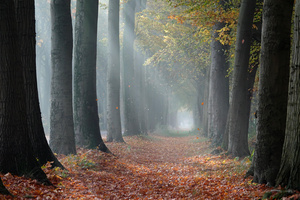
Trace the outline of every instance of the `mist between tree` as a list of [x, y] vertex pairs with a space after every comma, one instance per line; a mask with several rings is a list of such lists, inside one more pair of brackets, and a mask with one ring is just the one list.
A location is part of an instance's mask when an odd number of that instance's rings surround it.
[[[127, 49], [121, 56], [120, 68], [121, 72], [121, 99], [120, 106], [116, 105], [115, 108], [121, 110], [122, 129], [122, 133], [126, 132], [125, 123], [125, 118], [131, 118], [125, 115], [124, 109], [129, 109], [127, 113], [133, 112], [139, 118], [135, 120], [138, 124], [137, 130], [132, 130], [135, 134], [152, 132], [159, 127], [164, 127], [167, 129], [195, 129], [193, 117], [198, 115], [197, 100], [197, 80], [201, 73], [197, 68], [191, 70], [197, 73], [192, 74], [193, 79], [189, 80], [190, 72], [187, 73], [183, 71], [188, 67], [197, 63], [184, 64], [180, 59], [189, 59], [189, 51], [183, 52], [182, 58], [178, 58], [171, 63], [168, 61], [154, 61], [155, 57], [164, 52], [158, 52], [154, 53], [155, 49], [167, 50], [170, 37], [164, 35], [168, 30], [169, 22], [156, 20], [153, 29], [145, 30], [154, 16], [151, 9], [155, 9], [154, 3], [148, 3], [150, 6], [150, 10], [144, 10], [145, 2], [135, 4], [136, 13], [136, 17], [138, 21], [134, 32], [128, 34], [128, 41], [134, 41], [134, 50], [133, 55], [134, 61], [126, 61], [127, 55], [123, 55], [129, 51]], [[50, 107], [51, 63], [50, 51], [51, 53], [51, 35], [50, 4], [46, 2], [36, 2], [37, 38], [37, 71], [39, 95], [42, 117], [46, 135], [49, 135], [50, 129]], [[97, 47], [97, 98], [99, 118], [99, 125], [105, 135], [107, 132], [107, 109], [108, 55], [108, 2], [104, 1], [100, 1], [98, 20]], [[120, 49], [125, 48], [123, 43], [124, 37], [125, 17], [123, 5], [121, 3], [120, 16]], [[145, 35], [150, 33], [154, 37], [160, 36], [159, 39], [162, 43], [156, 42], [149, 44], [147, 40], [154, 38], [145, 38]], [[74, 24], [76, 9], [76, 1], [71, 1], [71, 11], [73, 23]], [[129, 101], [127, 101], [128, 106], [123, 105], [129, 97], [123, 98], [132, 90], [134, 97]], [[133, 69], [128, 69], [123, 66], [124, 61], [135, 67]], [[166, 30], [163, 30], [159, 25], [163, 25]], [[130, 102], [135, 104], [130, 109]], [[160, 3], [159, 8], [166, 4]], [[178, 26], [174, 21], [172, 26]], [[143, 17], [147, 17], [147, 21], [144, 21]], [[187, 45], [183, 50], [190, 48]], [[171, 12], [171, 8], [167, 9]], [[143, 120], [146, 122], [138, 122]]]
[[[145, 152], [144, 146], [138, 146], [137, 141], [152, 145], [145, 148], [153, 151], [156, 145], [166, 145], [165, 141], [170, 141], [170, 145], [189, 146], [180, 142], [193, 143], [192, 155], [178, 153], [185, 164], [190, 162], [188, 156], [192, 156], [195, 162], [206, 162], [207, 157], [199, 159], [203, 154], [198, 149], [220, 155], [215, 159], [225, 159], [224, 164], [231, 158], [246, 164], [243, 173], [257, 183], [274, 187], [292, 189], [292, 194], [297, 194], [300, 188], [299, 163], [299, 101], [297, 97], [299, 81], [299, 23], [300, 1], [260, 0], [220, 0], [216, 1], [152, 0], [47, 0], [7, 1], [0, 3], [1, 25], [0, 35], [9, 43], [1, 42], [0, 69], [4, 72], [1, 84], [16, 88], [3, 91], [5, 111], [12, 109], [13, 103], [18, 100], [18, 107], [10, 113], [5, 112], [3, 126], [13, 127], [3, 134], [15, 134], [20, 130], [25, 133], [14, 141], [6, 139], [0, 151], [9, 150], [11, 155], [19, 155], [23, 148], [25, 157], [12, 159], [5, 156], [0, 159], [1, 171], [34, 178], [43, 183], [52, 185], [40, 167], [48, 165], [65, 169], [55, 155], [69, 159], [76, 154], [87, 155], [86, 149], [90, 149], [106, 153], [104, 157], [115, 156], [110, 147], [122, 156], [133, 152], [131, 146]], [[20, 148], [15, 150], [5, 147], [17, 144]], [[171, 151], [166, 153], [173, 158], [172, 162], [178, 162]], [[6, 2], [12, 14], [4, 10]], [[15, 52], [15, 60], [6, 52]], [[16, 85], [11, 84], [10, 79], [18, 80]], [[200, 196], [194, 191], [189, 197]], [[154, 161], [165, 162], [154, 156]], [[11, 67], [14, 60], [19, 66]], [[218, 196], [231, 196], [221, 192]], [[121, 149], [127, 152], [119, 152], [115, 145]], [[6, 16], [12, 23], [5, 22]], [[190, 152], [188, 148], [181, 152]], [[18, 40], [11, 35], [17, 35]]]

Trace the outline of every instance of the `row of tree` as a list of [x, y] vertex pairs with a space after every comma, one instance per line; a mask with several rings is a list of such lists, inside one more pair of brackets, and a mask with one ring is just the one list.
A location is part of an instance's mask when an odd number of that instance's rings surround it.
[[[298, 19], [297, 8], [299, 2], [296, 1], [294, 20], [292, 20], [294, 1], [288, 1], [283, 4], [279, 1], [252, 1], [248, 0], [238, 1], [183, 1], [178, 0], [168, 2], [174, 6], [174, 10], [161, 9], [165, 3], [148, 4], [148, 8], [138, 17], [138, 23], [143, 29], [137, 29], [137, 39], [143, 51], [148, 53], [149, 58], [145, 63], [155, 65], [166, 80], [170, 86], [173, 80], [169, 75], [177, 77], [184, 71], [185, 79], [193, 80], [195, 77], [196, 93], [199, 97], [194, 112], [199, 115], [194, 118], [201, 123], [204, 134], [211, 138], [213, 146], [222, 146], [230, 154], [235, 157], [242, 157], [250, 155], [248, 144], [248, 134], [251, 103], [253, 96], [256, 72], [260, 64], [257, 98], [258, 102], [257, 115], [257, 140], [252, 168], [248, 173], [254, 175], [255, 182], [287, 186], [299, 190], [299, 176], [297, 172], [299, 165], [297, 138], [299, 134], [297, 130], [298, 123], [297, 97], [297, 84], [298, 57], [297, 52], [299, 31], [297, 27]], [[199, 52], [198, 57], [204, 53], [210, 42], [210, 62], [194, 58], [192, 48]], [[189, 43], [186, 49], [182, 40], [188, 41], [183, 34], [176, 38], [179, 30], [185, 30], [188, 37], [198, 36], [197, 43]], [[290, 68], [291, 40], [291, 33], [292, 21], [294, 21], [293, 62]], [[194, 62], [191, 66], [186, 60], [193, 58]], [[160, 10], [160, 14], [153, 14], [153, 10]], [[178, 66], [182, 65], [184, 69], [182, 72]], [[176, 20], [179, 24], [173, 24], [172, 20]], [[195, 71], [197, 67], [199, 76]], [[152, 5], [156, 9], [151, 9]]]
[[[99, 1], [91, 1], [77, 0], [75, 8], [71, 9], [71, 0], [50, 0], [51, 26], [51, 59], [47, 58], [47, 51], [43, 54], [38, 51], [37, 55], [41, 55], [42, 59], [37, 59], [39, 64], [51, 60], [51, 69], [40, 69], [46, 75], [42, 78], [36, 75], [36, 47], [41, 47], [45, 42], [43, 37], [35, 38], [35, 0], [25, 1], [1, 1], [0, 6], [0, 27], [1, 37], [0, 48], [1, 56], [0, 68], [2, 69], [1, 80], [3, 87], [0, 92], [2, 105], [1, 114], [1, 148], [0, 169], [3, 174], [8, 172], [18, 175], [24, 175], [46, 184], [51, 185], [41, 167], [48, 162], [52, 162], [52, 167], [64, 168], [54, 155], [53, 152], [64, 154], [76, 154], [76, 144], [88, 148], [97, 148], [102, 151], [109, 152], [101, 137], [97, 104], [96, 85], [97, 25]], [[134, 51], [135, 27], [135, 13], [145, 9], [146, 1], [128, 1], [124, 6], [125, 25], [122, 50], [123, 76], [123, 90], [124, 96], [120, 98], [120, 54], [119, 31], [119, 1], [110, 0], [108, 5], [109, 11], [109, 23], [107, 84], [108, 102], [107, 108], [108, 114], [108, 141], [123, 141], [122, 134], [120, 108], [124, 107], [124, 120], [125, 134], [130, 135], [145, 133], [155, 128], [156, 124], [160, 123], [166, 114], [165, 107], [166, 102], [155, 89], [155, 83], [150, 84], [146, 79], [147, 72], [136, 68], [143, 65], [145, 59], [141, 52]], [[36, 82], [39, 78], [45, 85], [51, 85], [50, 109], [50, 145], [48, 145], [44, 132], [39, 103], [39, 95]], [[150, 76], [158, 80], [160, 75], [154, 73]], [[72, 17], [75, 17], [74, 35], [72, 25]], [[9, 193], [1, 184], [1, 192]], [[136, 102], [137, 94], [144, 101]], [[51, 84], [47, 83], [49, 76], [51, 71]], [[124, 105], [120, 104], [120, 99], [124, 99]], [[43, 99], [48, 98], [42, 91]], [[145, 91], [153, 91], [150, 95]], [[138, 113], [136, 109], [137, 105], [140, 109]], [[149, 119], [146, 127], [147, 118]]]
[[[257, 141], [252, 166], [248, 173], [254, 176], [255, 182], [286, 186], [295, 189], [300, 189], [299, 160], [299, 132], [298, 128], [299, 120], [298, 97], [299, 58], [298, 50], [299, 24], [299, 8], [300, 2], [296, 0], [294, 19], [292, 19], [294, 1], [276, 1], [264, 0], [264, 2], [251, 0], [233, 1], [222, 0], [218, 1], [182, 1], [168, 1], [177, 7], [184, 6], [186, 11], [171, 17], [181, 23], [193, 24], [199, 27], [199, 33], [204, 33], [203, 29], [211, 31], [211, 61], [210, 66], [207, 70], [209, 74], [207, 81], [208, 89], [205, 93], [204, 105], [206, 109], [202, 118], [202, 127], [204, 131], [212, 140], [213, 146], [221, 146], [233, 156], [242, 157], [250, 155], [248, 144], [248, 133], [250, 108], [256, 72], [260, 59], [257, 122]], [[239, 8], [239, 14], [236, 29], [231, 26], [231, 22], [227, 17], [235, 8]], [[233, 44], [235, 50], [233, 64], [233, 73], [230, 77], [230, 86], [229, 88], [228, 67], [232, 51], [229, 46]], [[210, 24], [203, 17], [199, 20], [200, 16], [209, 14], [212, 10], [220, 15], [211, 15], [210, 19], [215, 22]], [[290, 48], [292, 20], [294, 22], [293, 48]], [[236, 33], [235, 39], [230, 38], [232, 32]], [[290, 65], [291, 50], [293, 54], [292, 64]]]
[[[183, 105], [193, 109], [195, 124], [202, 125], [203, 133], [211, 138], [214, 146], [223, 146], [231, 155], [241, 157], [250, 155], [248, 147], [248, 131], [251, 100], [256, 72], [260, 61], [259, 77], [257, 142], [251, 171], [256, 182], [285, 185], [299, 190], [298, 124], [298, 103], [297, 99], [298, 71], [298, 25], [299, 1], [297, 0], [294, 20], [293, 61], [290, 71], [290, 38], [294, 1], [267, 0], [263, 2], [250, 0], [234, 1], [169, 1], [172, 6], [166, 6], [167, 1], [128, 0], [123, 6], [124, 30], [120, 31], [120, 1], [110, 0], [108, 6], [107, 81], [107, 140], [123, 142], [122, 127], [125, 135], [134, 135], [153, 131], [157, 125], [174, 125], [176, 111]], [[96, 76], [98, 0], [88, 1], [80, 0], [76, 1], [74, 35], [72, 25], [71, 0], [51, 0], [51, 69], [50, 146], [54, 152], [66, 154], [76, 154], [76, 144], [88, 148], [98, 148], [105, 152], [109, 152], [102, 139], [100, 132], [97, 102], [106, 102], [96, 97]], [[43, 128], [38, 100], [35, 53], [35, 32], [34, 1], [4, 1], [0, 2], [0, 63], [2, 88], [0, 94], [2, 104], [0, 126], [1, 130], [0, 161], [0, 168], [3, 173], [9, 172], [34, 178], [46, 184], [50, 184], [40, 166], [49, 161], [53, 161], [53, 166], [63, 167], [55, 157], [48, 145]], [[233, 65], [233, 75], [228, 76], [231, 61]], [[43, 39], [39, 38], [37, 45], [42, 45]], [[120, 44], [120, 33], [123, 37]]]

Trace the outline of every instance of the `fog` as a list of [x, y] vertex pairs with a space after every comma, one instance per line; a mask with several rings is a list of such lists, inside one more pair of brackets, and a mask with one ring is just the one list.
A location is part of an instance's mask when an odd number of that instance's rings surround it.
[[193, 114], [192, 112], [185, 109], [182, 109], [178, 111], [177, 116], [177, 121], [179, 122], [177, 122], [179, 130], [190, 131], [194, 129], [194, 123]]
[[[137, 14], [137, 20], [141, 20], [136, 25], [136, 34], [131, 37], [136, 39], [134, 44], [135, 52], [135, 71], [133, 75], [137, 81], [135, 85], [136, 90], [135, 99], [135, 109], [139, 119], [144, 121], [140, 122], [140, 127], [144, 123], [150, 133], [159, 127], [183, 130], [190, 130], [197, 128], [194, 118], [196, 112], [198, 100], [196, 94], [198, 93], [193, 80], [182, 73], [182, 69], [192, 64], [182, 63], [175, 61], [169, 62], [167, 58], [162, 62], [156, 63], [153, 59], [161, 49], [154, 50], [150, 40], [145, 40], [144, 36], [151, 33], [153, 37], [161, 37], [163, 41], [167, 38], [155, 27], [151, 27], [145, 30], [145, 22], [138, 18], [142, 15], [155, 23], [156, 19], [151, 17], [149, 14], [154, 2], [148, 1], [146, 10]], [[49, 1], [44, 0], [42, 1], [36, 1], [36, 13], [37, 67], [37, 76], [40, 105], [45, 132], [49, 135], [50, 103], [51, 65], [51, 32], [50, 5]], [[107, 1], [100, 1], [98, 24], [97, 63], [97, 83], [98, 109], [101, 131], [106, 130], [107, 84], [106, 76], [107, 68], [107, 26], [108, 22], [107, 15]], [[124, 17], [123, 8], [121, 5], [120, 20], [120, 34], [121, 50], [123, 45]], [[72, 0], [72, 17], [74, 25], [75, 7], [75, 1]], [[121, 101], [123, 101], [124, 87], [123, 82], [121, 82]], [[122, 123], [124, 116], [123, 103], [121, 103], [121, 115]], [[123, 68], [121, 63], [121, 73], [124, 74]], [[165, 23], [162, 20], [158, 23]], [[124, 79], [121, 74], [121, 81]]]

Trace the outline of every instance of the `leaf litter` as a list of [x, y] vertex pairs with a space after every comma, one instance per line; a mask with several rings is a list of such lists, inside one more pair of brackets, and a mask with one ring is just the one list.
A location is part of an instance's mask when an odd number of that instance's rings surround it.
[[252, 183], [251, 178], [244, 179], [244, 176], [251, 163], [248, 157], [242, 160], [229, 158], [225, 155], [212, 155], [208, 153], [212, 150], [209, 147], [210, 143], [202, 138], [194, 136], [180, 137], [166, 137], [154, 135], [148, 136], [138, 136], [124, 137], [126, 143], [107, 143], [108, 148], [113, 152], [115, 156], [103, 153], [97, 150], [89, 150], [78, 148], [78, 154], [68, 156], [58, 155], [59, 160], [69, 170], [62, 170], [57, 168], [51, 169], [49, 162], [43, 169], [55, 187], [41, 185], [34, 180], [32, 180], [7, 174], [0, 175], [6, 187], [15, 197], [0, 195], [0, 199], [26, 199], [30, 198], [35, 199], [261, 199], [264, 193], [272, 189], [264, 185]]

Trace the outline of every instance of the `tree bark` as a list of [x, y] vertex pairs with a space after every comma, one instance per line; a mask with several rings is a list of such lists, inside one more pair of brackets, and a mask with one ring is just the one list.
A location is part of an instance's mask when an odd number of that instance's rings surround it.
[[52, 36], [51, 43], [52, 41], [51, 54], [52, 71], [51, 90], [51, 104], [50, 127], [50, 146], [54, 152], [62, 154], [76, 154], [73, 117], [72, 100], [72, 52], [73, 46], [72, 27], [70, 5], [70, 0], [51, 0], [51, 12]]
[[51, 162], [53, 167], [59, 167], [64, 168], [54, 155], [50, 148], [46, 139], [42, 122], [38, 96], [36, 72], [36, 56], [35, 23], [35, 16], [34, 1], [32, 0], [22, 1], [24, 0], [15, 0], [16, 12], [17, 19], [18, 25], [18, 32], [20, 36], [20, 40], [21, 58], [25, 80], [26, 101], [27, 105], [27, 118], [29, 131], [29, 135], [32, 143], [35, 156], [38, 160], [41, 165], [45, 165], [48, 161]]
[[114, 141], [119, 142], [124, 142], [122, 135], [121, 125], [120, 106], [120, 54], [119, 31], [119, 0], [109, 0], [108, 21], [108, 55], [109, 61], [108, 59], [107, 88], [108, 95], [107, 106], [107, 141], [110, 142]]
[[203, 118], [202, 124], [203, 132], [204, 136], [208, 137], [208, 129], [209, 125], [208, 123], [210, 114], [209, 113], [209, 109], [210, 105], [209, 100], [209, 82], [210, 82], [209, 78], [210, 72], [210, 68], [208, 67], [207, 66], [206, 75], [204, 87], [204, 94], [203, 109], [203, 113], [202, 120]]
[[130, 0], [124, 4], [125, 26], [123, 40], [123, 59], [124, 87], [124, 128], [125, 126], [124, 135], [139, 135], [140, 133], [139, 121], [137, 117], [136, 105], [135, 104], [134, 94], [136, 87], [134, 77], [134, 48], [135, 32], [134, 34], [135, 26], [135, 14], [136, 0]]
[[[226, 124], [227, 116], [229, 105], [229, 81], [227, 76], [228, 63], [227, 59], [227, 55], [229, 47], [228, 45], [224, 45], [217, 39], [219, 36], [218, 30], [222, 29], [226, 24], [222, 22], [216, 22], [213, 29], [213, 33], [211, 45], [211, 67], [210, 71], [209, 96], [209, 103], [210, 101], [209, 110], [209, 120], [208, 135], [212, 140], [212, 145], [217, 146], [221, 145]], [[226, 0], [221, 0], [219, 5], [224, 5], [226, 2]]]
[[265, 0], [263, 8], [262, 41], [260, 74], [258, 100], [258, 113], [257, 142], [255, 150], [254, 167], [254, 181], [260, 183], [268, 183], [273, 186], [280, 166], [282, 149], [284, 137], [286, 122], [287, 101], [289, 74], [290, 50], [291, 19], [293, 7], [293, 0], [284, 1], [282, 0]]
[[26, 117], [26, 101], [24, 79], [22, 66], [20, 46], [17, 29], [17, 22], [14, 1], [8, 0], [0, 1], [0, 84], [0, 100], [1, 104], [0, 115], [0, 171], [3, 173], [10, 173], [21, 176], [24, 175], [31, 178], [36, 179], [41, 182], [49, 185], [51, 184], [35, 158], [29, 135], [28, 125]]
[[249, 65], [250, 51], [252, 35], [252, 29], [254, 14], [255, 10], [256, 0], [243, 0], [241, 3], [240, 13], [238, 22], [235, 59], [233, 79], [232, 94], [231, 102], [228, 117], [229, 122], [228, 126], [229, 134], [229, 139], [228, 152], [235, 157], [244, 157], [250, 155], [248, 147], [248, 128], [249, 124], [250, 104], [250, 98], [248, 94], [248, 82], [247, 80], [249, 71]]
[[96, 89], [96, 61], [97, 27], [98, 5], [98, 0], [93, 0], [89, 1], [83, 0], [78, 0], [76, 6], [75, 39], [74, 62], [74, 120], [76, 140], [77, 144], [80, 146], [92, 149], [97, 148], [104, 152], [110, 152], [104, 143], [101, 136], [99, 124]]
[[299, 47], [300, 45], [300, 29], [300, 1], [297, 0], [295, 8], [294, 29], [293, 54], [292, 65], [290, 71], [288, 101], [287, 114], [285, 136], [282, 156], [280, 169], [277, 178], [277, 185], [287, 186], [287, 187], [292, 189], [299, 190], [300, 188], [300, 175], [299, 171], [300, 165], [300, 125], [299, 121], [300, 103], [299, 95], [300, 91], [300, 59], [299, 55], [300, 51]]
[[[136, 84], [138, 87], [138, 92], [137, 90], [138, 95], [134, 98], [138, 99], [137, 103], [138, 109], [138, 115], [140, 131], [142, 134], [147, 135], [146, 120], [146, 92], [146, 85], [145, 80], [146, 82], [145, 70], [145, 66], [143, 66], [143, 65], [145, 61], [145, 56], [144, 54], [138, 46], [140, 44], [136, 44], [135, 54], [134, 57], [135, 65], [134, 63], [134, 68], [136, 80]], [[137, 14], [142, 12], [146, 8], [146, 4], [147, 0], [137, 0], [136, 2], [136, 6], [135, 11]], [[139, 25], [137, 22], [136, 29], [139, 29]]]

